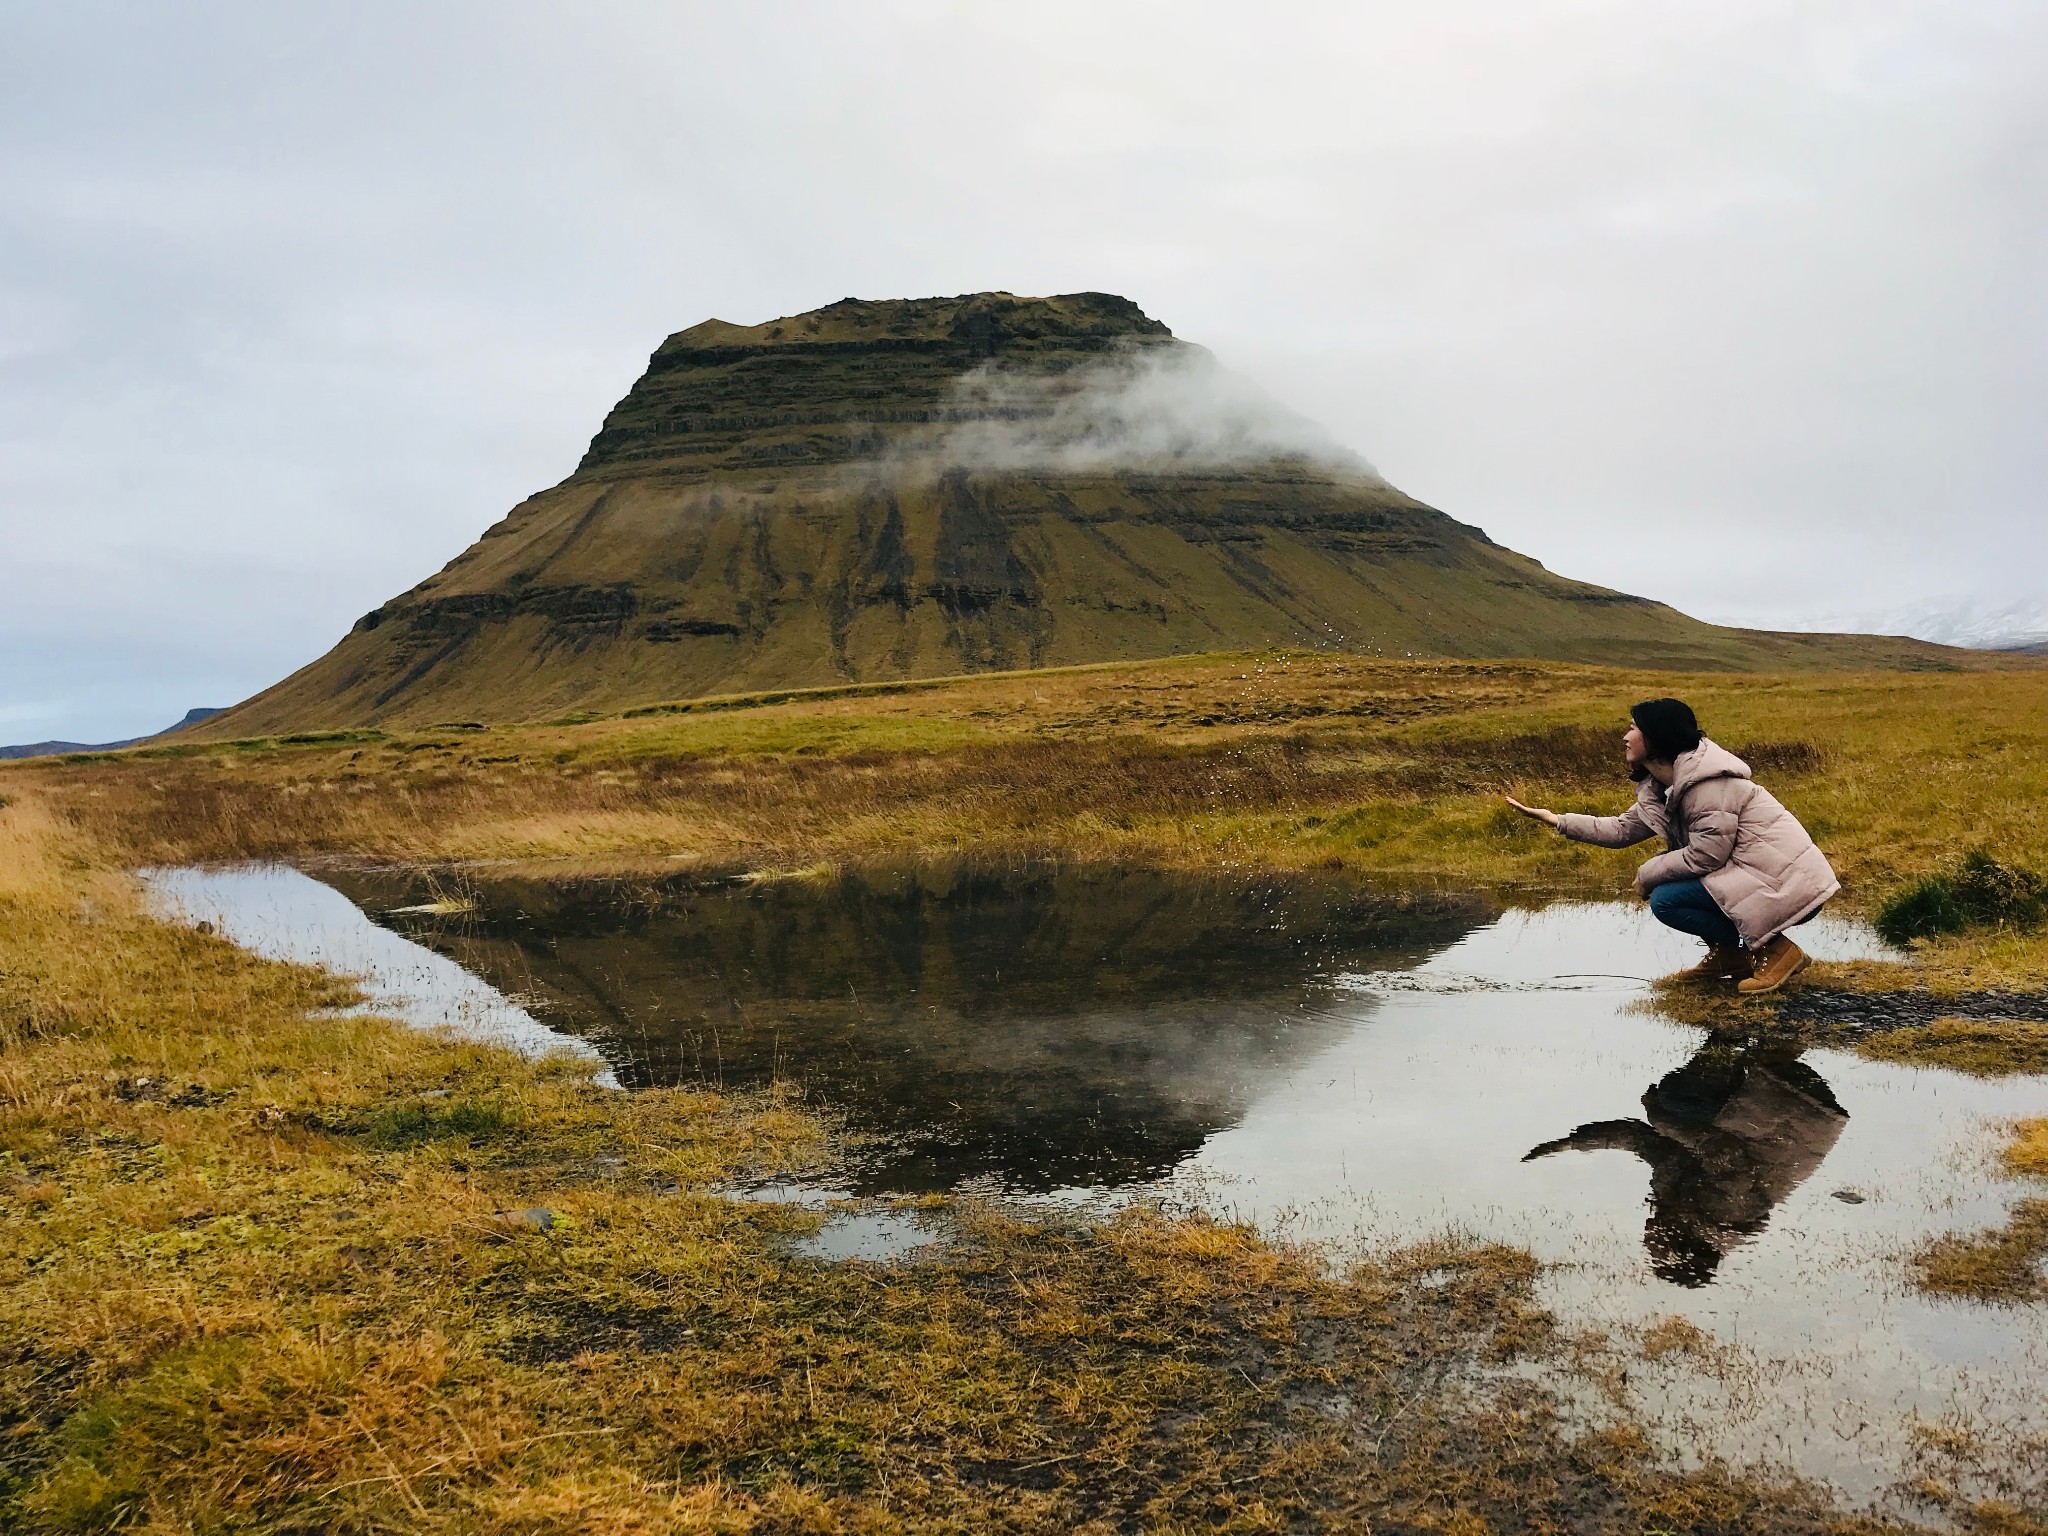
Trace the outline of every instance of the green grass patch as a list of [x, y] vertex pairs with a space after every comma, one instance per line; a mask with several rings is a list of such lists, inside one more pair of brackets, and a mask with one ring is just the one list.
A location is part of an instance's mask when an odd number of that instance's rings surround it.
[[382, 1107], [368, 1117], [359, 1133], [370, 1145], [383, 1149], [398, 1149], [441, 1140], [463, 1140], [475, 1145], [500, 1138], [518, 1128], [518, 1117], [502, 1105], [488, 1101], [454, 1100], [442, 1105], [421, 1099]]
[[2048, 913], [2048, 881], [2030, 871], [2001, 864], [1982, 848], [1976, 848], [1951, 867], [1922, 877], [1884, 901], [1874, 921], [1879, 934], [1894, 944], [1962, 932], [1975, 928], [2010, 927], [2032, 931]]

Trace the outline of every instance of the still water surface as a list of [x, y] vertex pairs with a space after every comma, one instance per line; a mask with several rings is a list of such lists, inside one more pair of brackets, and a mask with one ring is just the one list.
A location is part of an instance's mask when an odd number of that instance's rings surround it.
[[[1658, 1320], [1682, 1316], [1712, 1337], [1714, 1348], [1630, 1361], [1632, 1394], [1673, 1452], [1769, 1459], [1872, 1495], [1903, 1472], [1913, 1420], [1960, 1416], [2010, 1434], [2042, 1430], [2037, 1384], [2048, 1350], [2041, 1310], [1934, 1301], [1909, 1287], [1903, 1257], [1931, 1233], [1996, 1224], [2019, 1192], [1989, 1166], [2001, 1120], [2048, 1111], [2041, 1079], [1986, 1081], [1839, 1054], [1722, 1045], [1639, 1011], [1647, 979], [1688, 962], [1696, 948], [1631, 905], [1564, 905], [1502, 914], [1463, 898], [1394, 902], [1335, 880], [1185, 876], [1137, 870], [906, 870], [712, 885], [506, 882], [465, 887], [458, 902], [404, 878], [267, 868], [159, 873], [160, 897], [253, 948], [368, 976], [378, 1010], [466, 1027], [522, 1047], [596, 1051], [622, 1084], [797, 1082], [863, 1135], [852, 1195], [971, 1189], [1079, 1204], [1158, 1195], [1250, 1220], [1274, 1235], [1345, 1247], [1457, 1233], [1523, 1244], [1547, 1262], [1543, 1297], [1568, 1328], [1602, 1330], [1621, 1346]], [[875, 1257], [931, 1235], [912, 1220], [869, 1211], [828, 1227], [811, 1250], [825, 1257]], [[1823, 917], [1800, 936], [1823, 959], [1881, 954], [1868, 930]]]

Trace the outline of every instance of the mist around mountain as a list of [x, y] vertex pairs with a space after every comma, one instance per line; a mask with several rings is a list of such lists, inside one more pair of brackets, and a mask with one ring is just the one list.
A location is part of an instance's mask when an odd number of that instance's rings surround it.
[[79, 752], [115, 750], [151, 741], [195, 725], [225, 712], [223, 708], [196, 707], [190, 710], [178, 722], [162, 731], [139, 737], [112, 742], [90, 744], [55, 740], [0, 747], [0, 761]]
[[327, 655], [204, 728], [212, 736], [361, 725], [531, 718], [700, 696], [1280, 646], [1389, 656], [1524, 657], [1679, 668], [1921, 667], [1949, 665], [1941, 651], [1910, 641], [1764, 633], [1711, 626], [1650, 599], [1570, 580], [1392, 486], [1364, 461], [1118, 295], [985, 293], [919, 300], [855, 301], [753, 326], [710, 320], [667, 338], [565, 481], [524, 501], [446, 568], [364, 616]]

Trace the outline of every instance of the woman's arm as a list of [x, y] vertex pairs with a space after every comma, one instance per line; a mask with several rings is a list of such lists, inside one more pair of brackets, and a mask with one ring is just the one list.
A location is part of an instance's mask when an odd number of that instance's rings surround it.
[[1651, 824], [1644, 815], [1641, 801], [1618, 817], [1596, 817], [1577, 813], [1561, 814], [1547, 808], [1531, 807], [1508, 795], [1505, 802], [1517, 811], [1554, 828], [1569, 839], [1612, 847], [1625, 847], [1659, 834], [1660, 828]]
[[1615, 848], [1629, 846], [1660, 834], [1663, 829], [1646, 816], [1642, 802], [1638, 801], [1619, 817], [1600, 817], [1578, 813], [1567, 814], [1559, 819], [1558, 829], [1567, 839]]
[[1646, 861], [1637, 872], [1637, 889], [1645, 895], [1656, 886], [1673, 881], [1696, 879], [1726, 865], [1733, 856], [1738, 836], [1739, 812], [1733, 806], [1689, 807], [1685, 822], [1687, 845]]

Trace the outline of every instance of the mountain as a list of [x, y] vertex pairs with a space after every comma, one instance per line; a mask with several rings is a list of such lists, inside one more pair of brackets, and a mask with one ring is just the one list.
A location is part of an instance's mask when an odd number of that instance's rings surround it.
[[1338, 648], [1383, 655], [1516, 656], [1711, 668], [1942, 665], [1940, 651], [1910, 642], [1764, 634], [1709, 626], [1654, 601], [1566, 579], [1407, 495], [1122, 298], [1093, 292], [1038, 298], [988, 293], [906, 301], [846, 301], [753, 327], [710, 320], [667, 338], [567, 479], [522, 503], [443, 570], [365, 615], [327, 655], [206, 727], [212, 736], [353, 725], [531, 717], [717, 693], [1273, 646]]
[[100, 744], [89, 744], [61, 741], [49, 741], [11, 746], [0, 746], [0, 760], [17, 759], [82, 752], [116, 750], [169, 735], [224, 713], [224, 709], [199, 707], [189, 710], [180, 721], [163, 731], [153, 735]]

